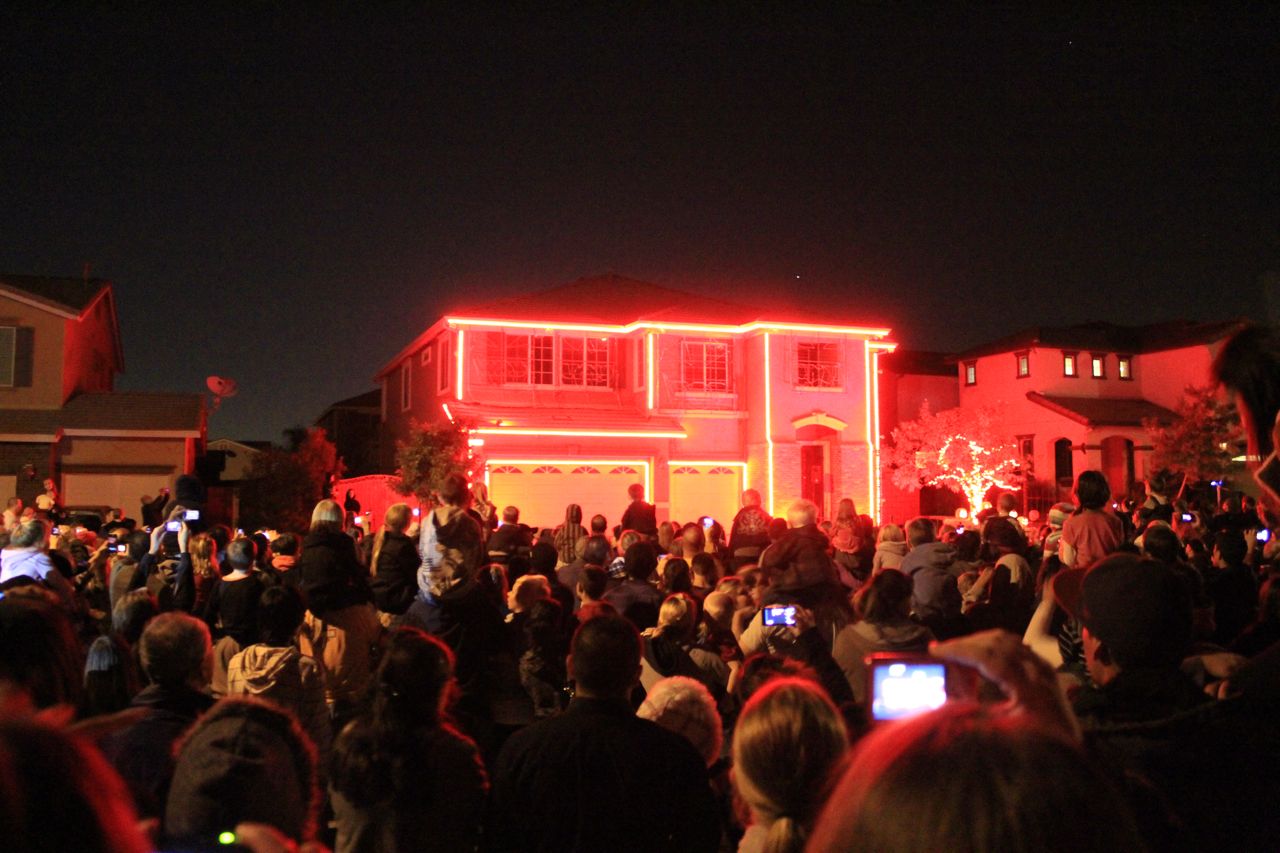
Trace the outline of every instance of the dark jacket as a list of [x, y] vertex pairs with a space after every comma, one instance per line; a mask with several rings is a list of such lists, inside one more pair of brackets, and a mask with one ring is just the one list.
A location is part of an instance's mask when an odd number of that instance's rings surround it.
[[632, 530], [647, 536], [657, 536], [656, 510], [654, 506], [642, 500], [636, 500], [631, 503], [624, 512], [621, 521], [622, 530]]
[[419, 594], [406, 612], [405, 624], [420, 628], [437, 637], [451, 648], [455, 656], [455, 673], [460, 695], [457, 709], [460, 713], [487, 716], [490, 687], [487, 677], [492, 674], [491, 660], [507, 648], [502, 616], [484, 589], [475, 580], [468, 580], [456, 585], [430, 600]]
[[652, 584], [629, 577], [617, 586], [605, 593], [604, 600], [610, 604], [621, 614], [642, 630], [656, 624], [658, 613], [662, 600], [662, 595]]
[[404, 534], [386, 530], [370, 586], [374, 602], [379, 610], [395, 614], [402, 614], [409, 608], [418, 592], [417, 571], [420, 564], [416, 542]]
[[778, 590], [796, 590], [835, 582], [837, 577], [835, 565], [830, 556], [830, 544], [825, 534], [813, 523], [802, 527], [790, 529], [760, 556], [760, 565], [771, 587]]
[[739, 510], [732, 521], [728, 545], [730, 553], [734, 555], [738, 549], [753, 548], [761, 551], [770, 545], [768, 529], [771, 520], [769, 515], [760, 506], [747, 506]]
[[962, 601], [955, 576], [949, 571], [956, 558], [956, 549], [948, 543], [930, 542], [913, 547], [905, 556], [899, 570], [913, 581], [912, 609], [918, 619], [940, 637], [946, 637], [955, 634], [951, 624], [959, 620]]
[[99, 743], [102, 752], [128, 785], [141, 817], [161, 817], [174, 770], [173, 745], [188, 727], [213, 704], [213, 699], [205, 694], [186, 687], [172, 689], [155, 684], [145, 688], [134, 697], [130, 707], [147, 709], [147, 715], [132, 725], [104, 736]]
[[312, 532], [305, 536], [295, 569], [301, 579], [301, 586], [307, 600], [308, 609], [318, 615], [373, 601], [366, 572], [357, 558], [354, 541], [342, 532]]
[[599, 699], [575, 698], [565, 713], [523, 729], [510, 737], [494, 765], [489, 820], [489, 849], [495, 851], [541, 851], [551, 853], [614, 851], [716, 851], [720, 835], [719, 821], [703, 761], [687, 740], [637, 716], [625, 702]]

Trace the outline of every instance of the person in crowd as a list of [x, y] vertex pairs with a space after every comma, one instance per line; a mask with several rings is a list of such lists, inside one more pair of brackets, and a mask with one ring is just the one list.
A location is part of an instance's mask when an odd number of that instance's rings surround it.
[[1077, 508], [1069, 502], [1060, 502], [1050, 507], [1046, 515], [1046, 523], [1041, 532], [1040, 544], [1042, 562], [1051, 556], [1058, 557], [1062, 528], [1066, 521]]
[[962, 596], [962, 608], [972, 629], [977, 630], [993, 627], [1001, 627], [1021, 635], [1025, 630], [1031, 614], [1035, 579], [1030, 566], [1024, 555], [1026, 541], [1017, 524], [1006, 517], [997, 516], [988, 520], [981, 530], [988, 557], [995, 562], [983, 568], [975, 582]]
[[706, 547], [706, 535], [705, 528], [699, 523], [689, 523], [682, 528], [678, 537], [673, 543], [673, 552], [665, 557], [660, 557], [658, 571], [659, 578], [665, 577], [665, 563], [674, 559], [682, 559], [686, 565], [691, 565], [692, 561], [697, 555], [705, 553]]
[[384, 625], [391, 625], [408, 610], [418, 592], [417, 573], [420, 563], [415, 542], [406, 534], [412, 520], [411, 509], [404, 503], [391, 504], [385, 513], [383, 526], [375, 536], [371, 555], [372, 579], [370, 583], [372, 596]]
[[856, 702], [861, 705], [866, 702], [867, 682], [866, 657], [876, 652], [919, 653], [925, 651], [934, 638], [930, 629], [910, 619], [913, 586], [911, 580], [896, 569], [884, 569], [876, 574], [855, 594], [854, 609], [858, 621], [845, 627], [836, 635], [832, 655], [845, 675]]
[[[550, 583], [547, 578], [539, 574], [529, 574], [521, 577], [513, 584], [508, 594], [506, 603], [508, 612], [506, 618], [507, 623], [518, 636], [523, 636], [523, 624], [530, 609], [536, 601], [552, 598]], [[519, 650], [523, 650], [522, 644]]]
[[220, 696], [226, 693], [227, 667], [232, 657], [245, 647], [258, 640], [258, 607], [265, 585], [259, 573], [253, 571], [254, 547], [250, 539], [235, 539], [227, 546], [225, 562], [231, 571], [214, 582], [205, 607], [201, 615], [216, 639], [215, 645], [213, 687], [214, 694]]
[[1280, 413], [1280, 345], [1280, 331], [1271, 326], [1251, 323], [1243, 327], [1224, 343], [1211, 366], [1214, 379], [1233, 397], [1246, 440], [1246, 455], [1255, 478], [1264, 491], [1260, 510], [1274, 521], [1280, 518], [1280, 475], [1273, 454], [1280, 429], [1277, 418]]
[[532, 701], [534, 719], [545, 719], [563, 710], [567, 677], [564, 661], [567, 650], [564, 615], [560, 604], [547, 594], [529, 603], [522, 622], [522, 652], [518, 661], [519, 683]]
[[18, 526], [21, 521], [24, 507], [23, 502], [19, 497], [14, 496], [7, 499], [5, 508], [3, 512], [3, 528], [6, 532], [11, 531]]
[[642, 484], [636, 483], [628, 487], [628, 495], [630, 502], [622, 516], [620, 524], [624, 530], [634, 530], [646, 537], [654, 537], [658, 535], [658, 529], [655, 506], [645, 501], [645, 489]]
[[608, 522], [606, 517], [602, 514], [596, 514], [590, 519], [589, 530], [591, 536], [601, 536], [607, 539], [608, 533]]
[[836, 515], [829, 534], [835, 563], [841, 571], [841, 583], [847, 587], [853, 588], [865, 580], [870, 571], [869, 567], [861, 565], [857, 556], [863, 545], [864, 531], [853, 500], [849, 498], [843, 498], [838, 502]]
[[645, 699], [637, 711], [637, 716], [655, 723], [684, 738], [695, 748], [709, 769], [720, 760], [723, 742], [723, 725], [715, 700], [704, 684], [695, 679], [682, 676], [671, 676], [657, 681], [648, 689]]
[[136, 589], [125, 593], [117, 602], [111, 613], [111, 629], [114, 636], [131, 649], [136, 647], [147, 624], [160, 613], [157, 601], [147, 589]]
[[610, 576], [604, 569], [593, 566], [586, 566], [579, 579], [576, 594], [581, 604], [578, 611], [578, 621], [584, 621], [601, 612], [615, 612], [612, 606], [605, 601], [605, 596], [609, 588]]
[[153, 849], [141, 829], [123, 782], [89, 741], [41, 722], [0, 718], [0, 838], [6, 851], [76, 851], [80, 853], [145, 853]]
[[714, 589], [719, 580], [720, 574], [719, 566], [715, 558], [709, 553], [703, 553], [694, 556], [689, 565], [691, 577], [691, 594], [700, 602]]
[[0, 710], [8, 708], [19, 709], [24, 713], [56, 706], [82, 707], [84, 655], [66, 608], [59, 605], [56, 596], [35, 586], [9, 589], [0, 601]]
[[1272, 575], [1263, 582], [1259, 595], [1256, 619], [1242, 631], [1231, 646], [1231, 651], [1247, 657], [1254, 657], [1280, 641], [1280, 575]]
[[270, 586], [262, 592], [257, 612], [258, 642], [247, 646], [233, 657], [228, 664], [227, 695], [249, 695], [268, 701], [288, 710], [296, 717], [316, 748], [322, 760], [328, 757], [331, 734], [323, 671], [315, 659], [301, 653], [297, 645], [297, 636], [305, 618], [306, 608], [300, 591], [291, 585]]
[[556, 574], [559, 585], [573, 593], [573, 605], [575, 610], [582, 604], [577, 595], [578, 584], [584, 569], [589, 566], [603, 568], [608, 562], [611, 548], [606, 536], [593, 534], [586, 539], [578, 557], [557, 569]]
[[660, 563], [659, 570], [660, 574], [659, 587], [664, 595], [670, 595], [676, 593], [692, 593], [693, 584], [689, 563], [681, 557], [669, 557]]
[[130, 649], [124, 642], [116, 637], [103, 635], [94, 639], [87, 652], [84, 674], [84, 716], [89, 717], [115, 713], [126, 708], [140, 688]]
[[887, 523], [881, 527], [877, 534], [875, 551], [872, 564], [872, 574], [877, 573], [885, 569], [896, 569], [900, 568], [907, 550], [904, 530], [897, 524]]
[[337, 827], [336, 853], [419, 851], [426, 853], [468, 853], [478, 847], [488, 782], [477, 746], [450, 723], [449, 708], [454, 696], [454, 655], [445, 644], [415, 628], [403, 627], [393, 631], [375, 677], [371, 706], [345, 727], [335, 740], [330, 775], [330, 790]]
[[557, 566], [571, 563], [579, 557], [589, 534], [582, 524], [583, 512], [580, 505], [571, 503], [566, 508], [564, 522], [556, 528], [553, 534], [553, 543], [557, 553]]
[[917, 518], [907, 523], [906, 532], [908, 549], [899, 570], [913, 582], [912, 611], [916, 618], [940, 638], [955, 636], [964, 631], [961, 617], [962, 601], [952, 567], [958, 557], [954, 545], [937, 541], [932, 521], [926, 518]]
[[661, 605], [657, 626], [643, 632], [644, 646], [642, 661], [641, 684], [647, 690], [664, 678], [675, 675], [694, 678], [704, 685], [718, 701], [725, 695], [730, 677], [730, 668], [717, 652], [697, 646], [698, 604], [689, 594], [677, 593], [668, 596]]
[[163, 487], [154, 498], [148, 495], [141, 495], [140, 500], [140, 514], [143, 526], [153, 530], [164, 522], [163, 508], [168, 501], [171, 493], [169, 487]]
[[7, 546], [0, 550], [0, 585], [22, 578], [43, 583], [67, 603], [73, 600], [74, 592], [68, 580], [57, 568], [46, 547], [48, 539], [48, 529], [44, 520], [32, 519], [18, 524], [11, 532]]
[[507, 565], [511, 556], [527, 552], [533, 545], [528, 528], [519, 523], [520, 511], [516, 506], [506, 506], [502, 512], [502, 522], [489, 538], [487, 547], [490, 561]]
[[148, 623], [139, 642], [138, 651], [142, 668], [150, 683], [133, 698], [131, 706], [145, 711], [145, 715], [124, 728], [105, 735], [99, 743], [105, 756], [126, 782], [142, 817], [161, 817], [174, 769], [172, 748], [180, 736], [214, 702], [207, 692], [213, 673], [213, 650], [208, 627], [202, 621], [184, 613], [170, 612], [156, 617]]
[[752, 696], [735, 722], [732, 746], [735, 788], [751, 812], [751, 822], [738, 848], [741, 853], [800, 853], [804, 848], [819, 813], [835, 781], [834, 776], [848, 746], [848, 733], [839, 712], [822, 689], [804, 679], [778, 678], [767, 683]]
[[[469, 494], [464, 475], [453, 473], [446, 476], [439, 492], [440, 501], [422, 524], [420, 547], [425, 562], [419, 572], [419, 595], [407, 612], [404, 624], [420, 628], [445, 642], [456, 655], [456, 676], [461, 694], [455, 707], [463, 730], [485, 745], [487, 735], [483, 730], [490, 716], [490, 688], [487, 671], [491, 660], [505, 644], [502, 617], [498, 606], [477, 579], [484, 552], [480, 527], [462, 508]], [[539, 547], [534, 548], [534, 557], [539, 555]]]
[[632, 545], [624, 554], [626, 577], [620, 584], [606, 593], [604, 599], [619, 613], [628, 619], [640, 630], [656, 625], [659, 607], [663, 596], [651, 582], [658, 560], [654, 547], [647, 542], [641, 541]]
[[493, 787], [487, 843], [492, 851], [605, 851], [609, 850], [682, 851], [716, 851], [721, 827], [702, 758], [688, 740], [634, 714], [629, 698], [641, 675], [641, 640], [633, 624], [619, 616], [600, 616], [584, 622], [574, 634], [567, 668], [576, 690], [566, 712], [514, 733], [504, 746], [492, 771]]
[[1108, 507], [1111, 497], [1110, 487], [1103, 473], [1091, 470], [1082, 472], [1077, 479], [1075, 493], [1077, 509], [1064, 523], [1059, 546], [1059, 555], [1064, 566], [1086, 568], [1117, 550], [1124, 541], [1124, 528], [1118, 517]]
[[[1183, 582], [1191, 597], [1193, 612], [1193, 640], [1198, 641], [1213, 641], [1215, 628], [1213, 599], [1208, 594], [1204, 577], [1187, 562], [1182, 544], [1176, 533], [1164, 521], [1154, 520], [1146, 528], [1141, 538], [1141, 553], [1161, 562], [1173, 570]], [[1256, 586], [1248, 603], [1251, 609], [1256, 603]]]
[[[829, 544], [827, 538], [817, 527], [817, 507], [810, 501], [798, 500], [789, 507], [786, 520], [791, 528], [767, 549], [761, 557], [762, 580], [767, 589], [762, 601], [765, 605], [797, 603], [814, 612], [817, 628], [829, 646], [836, 632], [853, 618], [845, 592], [836, 579], [836, 567], [828, 552]], [[767, 640], [761, 616], [757, 614], [741, 638], [744, 655], [764, 649]]]
[[299, 537], [293, 533], [286, 531], [282, 531], [270, 542], [270, 565], [274, 576], [285, 584], [299, 587], [300, 583], [296, 567], [301, 544]]
[[[52, 479], [46, 478], [42, 483], [43, 491], [35, 499], [36, 518], [52, 523], [56, 523], [60, 520], [61, 510], [61, 504], [56, 484]], [[113, 516], [119, 510], [112, 510]]]
[[298, 637], [301, 653], [322, 662], [326, 680], [326, 699], [335, 718], [342, 719], [351, 714], [367, 687], [371, 676], [372, 652], [380, 638], [381, 628], [374, 609], [367, 574], [357, 558], [354, 540], [343, 533], [343, 509], [334, 500], [321, 500], [313, 509], [309, 531], [305, 538], [295, 567], [308, 608], [303, 630]]
[[[677, 547], [677, 534], [678, 526], [671, 521], [664, 521], [658, 526], [657, 541], [657, 552], [660, 558], [673, 553], [673, 549]], [[620, 549], [624, 554], [626, 550], [620, 547]]]
[[315, 748], [290, 712], [268, 702], [246, 696], [231, 696], [221, 699], [188, 730], [175, 751], [175, 768], [165, 807], [163, 849], [200, 845], [206, 847], [228, 828], [247, 822], [270, 825], [294, 845], [311, 841], [316, 833], [321, 802]]
[[220, 568], [214, 542], [207, 533], [202, 533], [188, 539], [185, 553], [189, 554], [191, 584], [194, 597], [190, 608], [191, 612], [203, 613], [207, 604], [210, 593], [221, 576]]
[[1214, 535], [1210, 572], [1207, 579], [1206, 588], [1213, 605], [1215, 629], [1212, 640], [1220, 645], [1229, 647], [1256, 616], [1258, 604], [1258, 586], [1253, 573], [1245, 563], [1248, 545], [1241, 530], [1225, 529]]
[[742, 507], [735, 516], [731, 525], [728, 547], [731, 557], [731, 570], [737, 572], [742, 565], [757, 562], [761, 553], [772, 541], [769, 535], [769, 526], [772, 519], [761, 505], [762, 501], [759, 492], [753, 489], [748, 489], [742, 493], [741, 499]]
[[1171, 472], [1164, 468], [1151, 474], [1144, 482], [1145, 500], [1137, 510], [1138, 522], [1137, 526], [1140, 531], [1154, 519], [1168, 523], [1173, 523], [1174, 508], [1171, 497], [1178, 484], [1178, 478]]
[[498, 507], [489, 499], [488, 488], [483, 481], [477, 481], [471, 484], [471, 493], [472, 497], [471, 508], [474, 512], [486, 539], [498, 526]]

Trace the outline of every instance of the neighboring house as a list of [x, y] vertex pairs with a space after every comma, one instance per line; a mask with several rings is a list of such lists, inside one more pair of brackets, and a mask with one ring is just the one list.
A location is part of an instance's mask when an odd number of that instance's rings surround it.
[[494, 503], [519, 505], [523, 521], [536, 525], [558, 525], [570, 501], [617, 524], [628, 501], [627, 486], [642, 482], [662, 519], [691, 520], [704, 513], [728, 523], [738, 508], [742, 489], [758, 488], [771, 512], [783, 513], [794, 498], [811, 498], [829, 518], [841, 497], [854, 498], [860, 510], [878, 516], [879, 356], [894, 349], [888, 329], [864, 327], [829, 303], [807, 313], [735, 304], [611, 275], [578, 280], [546, 291], [465, 308], [440, 318], [380, 370], [383, 471], [392, 471], [394, 442], [407, 436], [412, 424], [448, 417], [469, 420]]
[[374, 474], [380, 470], [381, 391], [376, 389], [371, 391], [333, 403], [316, 420], [313, 425], [324, 429], [328, 438], [335, 446], [345, 465], [345, 476], [352, 477]]
[[239, 518], [239, 494], [241, 483], [247, 479], [257, 457], [272, 446], [270, 441], [239, 441], [227, 438], [208, 440], [205, 453], [197, 462], [198, 473], [207, 490], [206, 520], [236, 526]]
[[[881, 357], [880, 398], [882, 436], [887, 440], [899, 424], [917, 419], [925, 403], [933, 413], [959, 406], [959, 392], [955, 377], [955, 367], [947, 353], [899, 349]], [[949, 490], [926, 486], [917, 492], [909, 492], [894, 485], [890, 477], [883, 479], [882, 521], [901, 524], [918, 515], [950, 515], [956, 507], [963, 504], [965, 498]]]
[[155, 495], [162, 486], [171, 486], [178, 475], [192, 472], [204, 441], [205, 415], [202, 395], [113, 391], [116, 374], [123, 371], [123, 358], [112, 285], [105, 280], [0, 275], [0, 499], [15, 495], [29, 502], [41, 491], [44, 477], [56, 480], [64, 506], [120, 507], [136, 518], [140, 495]]
[[1016, 436], [1022, 456], [1030, 461], [1029, 503], [1036, 506], [1069, 497], [1075, 477], [1086, 468], [1103, 471], [1117, 497], [1140, 493], [1142, 480], [1149, 472], [1150, 440], [1142, 425], [1146, 420], [1169, 421], [1188, 387], [1210, 384], [1210, 364], [1224, 340], [1241, 325], [1238, 321], [1204, 323], [1174, 322], [1140, 326], [1119, 326], [1105, 323], [1033, 328], [955, 355], [960, 406], [999, 406], [1010, 434]]

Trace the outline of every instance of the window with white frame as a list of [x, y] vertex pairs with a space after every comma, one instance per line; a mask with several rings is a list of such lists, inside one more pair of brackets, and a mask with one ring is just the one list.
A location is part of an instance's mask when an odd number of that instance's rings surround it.
[[1126, 355], [1120, 355], [1117, 360], [1118, 364], [1117, 372], [1119, 379], [1128, 381], [1133, 379], [1133, 363], [1132, 356]]
[[401, 365], [400, 376], [400, 395], [401, 411], [407, 411], [411, 408], [412, 398], [412, 380], [411, 361], [407, 360]]
[[835, 342], [799, 342], [797, 346], [796, 373], [796, 385], [801, 387], [816, 388], [837, 388], [841, 386], [841, 378], [840, 345]]
[[1027, 378], [1030, 374], [1029, 352], [1023, 351], [1015, 354], [1016, 362], [1016, 378]]
[[17, 328], [13, 326], [0, 326], [0, 387], [11, 387], [15, 385], [17, 336]]
[[609, 388], [612, 363], [612, 345], [608, 338], [565, 336], [560, 338], [560, 380], [562, 385], [569, 386], [595, 388]]
[[1106, 375], [1105, 370], [1105, 354], [1093, 353], [1090, 358], [1091, 376], [1098, 379], [1104, 379]]
[[731, 343], [726, 341], [686, 339], [682, 341], [680, 350], [682, 391], [722, 393], [732, 391], [731, 356]]
[[976, 361], [964, 362], [963, 368], [964, 384], [968, 386], [976, 385]]
[[1078, 353], [1063, 351], [1063, 373], [1064, 377], [1075, 378], [1079, 377], [1078, 364]]
[[502, 334], [502, 383], [507, 384], [549, 386], [555, 383], [554, 358], [554, 337], [550, 335]]

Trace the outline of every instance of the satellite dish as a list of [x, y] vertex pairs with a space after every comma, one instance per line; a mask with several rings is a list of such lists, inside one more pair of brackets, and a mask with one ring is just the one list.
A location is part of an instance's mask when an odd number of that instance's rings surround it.
[[238, 386], [235, 380], [216, 376], [209, 376], [206, 381], [206, 386], [213, 395], [211, 411], [216, 411], [223, 399], [235, 396], [238, 391]]

